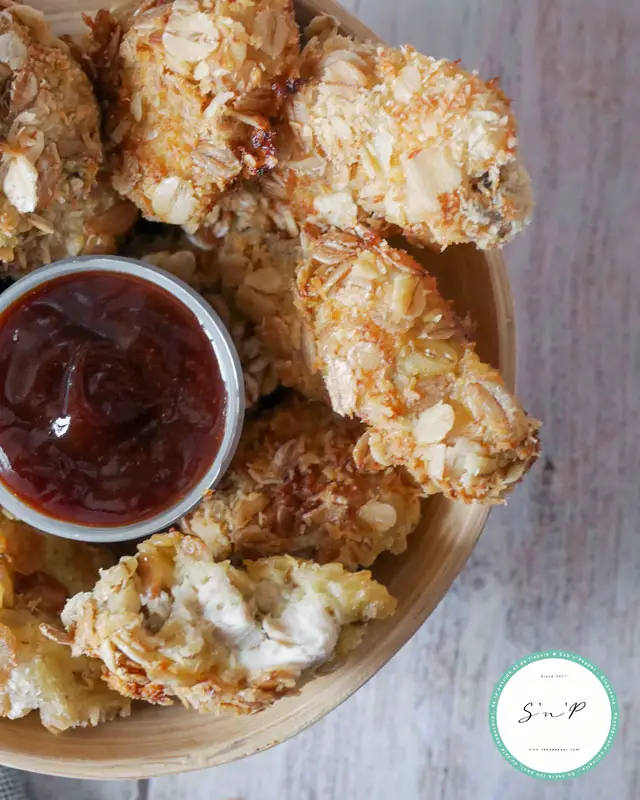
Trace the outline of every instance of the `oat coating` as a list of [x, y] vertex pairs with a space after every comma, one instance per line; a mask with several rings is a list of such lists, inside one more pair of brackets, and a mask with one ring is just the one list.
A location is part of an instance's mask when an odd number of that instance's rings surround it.
[[270, 356], [281, 384], [295, 389], [307, 397], [328, 402], [321, 377], [314, 372], [315, 356], [313, 338], [294, 304], [293, 290], [296, 270], [301, 258], [300, 231], [287, 203], [277, 196], [274, 185], [243, 182], [223, 197], [210, 216], [209, 224], [198, 231], [193, 240], [198, 246], [208, 249], [210, 256], [207, 272], [210, 280], [217, 280], [225, 298], [254, 324], [257, 337]]
[[73, 727], [93, 726], [117, 716], [128, 716], [130, 701], [109, 689], [102, 679], [102, 665], [98, 660], [84, 656], [73, 656], [68, 647], [45, 636], [41, 628], [59, 625], [59, 615], [68, 596], [93, 586], [98, 576], [98, 569], [112, 565], [113, 559], [106, 550], [40, 533], [25, 524], [0, 515], [0, 716], [17, 719], [37, 710], [43, 725], [55, 734]]
[[41, 13], [25, 6], [4, 3], [5, 7], [0, 13], [0, 136], [0, 260], [10, 272], [21, 273], [67, 256], [99, 252], [115, 252], [117, 237], [128, 230], [135, 218], [134, 210], [117, 196], [105, 178], [99, 176], [103, 156], [98, 108], [89, 81], [81, 68], [73, 59], [66, 44], [52, 35]]
[[289, 130], [288, 152], [275, 176], [289, 195], [298, 219], [352, 231], [359, 223], [377, 227], [382, 234], [391, 225], [416, 242], [440, 249], [456, 243], [471, 242], [484, 249], [504, 244], [525, 226], [531, 211], [530, 180], [518, 156], [517, 129], [509, 102], [495, 81], [483, 82], [478, 76], [464, 71], [457, 62], [439, 61], [416, 52], [412, 47], [392, 48], [382, 44], [360, 43], [337, 33], [334, 22], [327, 17], [314, 19], [306, 33], [309, 40], [302, 54], [302, 88], [287, 104], [286, 114]]
[[340, 232], [305, 236], [304, 261], [297, 273], [297, 303], [313, 332], [318, 356], [316, 367], [322, 372], [335, 412], [362, 420], [369, 428], [355, 448], [356, 463], [363, 468], [404, 466], [427, 494], [437, 492], [462, 501], [499, 502], [523, 476], [538, 456], [537, 421], [528, 417], [495, 368], [481, 362], [449, 304], [440, 296], [435, 281], [408, 255], [367, 233], [367, 239]]
[[348, 568], [369, 567], [383, 551], [399, 554], [406, 549], [408, 536], [420, 520], [420, 490], [404, 471], [391, 468], [374, 472], [358, 471], [351, 454], [362, 432], [362, 426], [339, 417], [323, 404], [292, 400], [246, 423], [237, 454], [223, 482], [182, 523], [183, 530], [204, 539], [218, 560], [232, 556], [239, 559], [289, 554], [312, 559], [320, 563], [339, 562]]
[[276, 165], [272, 123], [296, 74], [298, 57], [298, 32], [290, 0], [175, 0], [162, 3], [144, 4], [127, 21], [127, 31], [115, 20], [110, 35], [104, 15], [93, 23], [94, 37], [105, 46], [88, 46], [97, 71], [111, 81], [110, 89], [100, 93], [107, 107], [106, 120], [107, 146], [112, 156], [115, 188], [139, 207], [146, 218], [183, 226], [192, 233], [203, 223], [222, 192], [241, 175], [254, 176]]
[[272, 393], [280, 385], [274, 360], [262, 341], [253, 322], [240, 310], [234, 300], [233, 293], [222, 293], [219, 271], [211, 267], [212, 255], [209, 251], [199, 248], [189, 241], [178, 228], [163, 235], [149, 238], [144, 236], [136, 237], [129, 243], [126, 254], [163, 269], [198, 289], [220, 317], [230, 334], [237, 350], [243, 370], [246, 409], [250, 409], [262, 398]]
[[202, 712], [252, 713], [263, 709], [284, 695], [293, 693], [320, 667], [347, 653], [361, 642], [366, 621], [391, 615], [396, 605], [384, 587], [372, 580], [369, 572], [348, 573], [340, 564], [321, 565], [284, 556], [246, 562], [236, 569], [228, 561], [217, 563], [210, 549], [199, 538], [171, 532], [154, 536], [139, 545], [137, 553], [104, 572], [92, 591], [77, 595], [68, 602], [61, 617], [69, 633], [73, 653], [95, 655], [103, 660], [108, 684], [123, 694], [167, 706], [177, 697], [185, 706]]

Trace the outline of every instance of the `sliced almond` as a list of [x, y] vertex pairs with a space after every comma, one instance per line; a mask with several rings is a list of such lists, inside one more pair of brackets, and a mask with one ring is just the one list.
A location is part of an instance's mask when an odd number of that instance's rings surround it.
[[356, 227], [358, 219], [358, 208], [352, 196], [349, 192], [333, 192], [325, 195], [319, 195], [314, 198], [314, 208], [318, 213], [334, 219], [340, 219], [346, 227]]
[[455, 420], [455, 413], [452, 406], [441, 401], [422, 412], [414, 426], [414, 434], [417, 441], [421, 444], [436, 444], [442, 441], [453, 427]]
[[8, 31], [0, 35], [0, 62], [6, 64], [13, 70], [20, 70], [26, 61], [27, 57], [27, 48], [18, 35], [13, 31]]
[[419, 72], [415, 66], [406, 65], [399, 73], [393, 87], [394, 98], [401, 103], [405, 103], [409, 102], [416, 92], [419, 91], [421, 83]]
[[195, 201], [190, 183], [175, 176], [163, 179], [154, 190], [151, 200], [153, 210], [163, 222], [179, 225], [187, 223], [194, 209]]
[[443, 444], [436, 444], [424, 449], [422, 455], [424, 460], [428, 465], [428, 471], [430, 476], [433, 480], [440, 481], [444, 478], [444, 472], [445, 468], [447, 447]]
[[165, 31], [162, 37], [163, 44], [168, 53], [180, 60], [190, 63], [203, 61], [212, 53], [216, 46], [215, 42], [212, 42], [206, 39], [195, 40], [181, 37]]
[[3, 190], [10, 203], [21, 213], [30, 213], [35, 211], [38, 194], [38, 173], [34, 165], [24, 156], [18, 155], [11, 158], [3, 183]]
[[354, 263], [348, 279], [362, 285], [368, 285], [379, 276], [377, 265], [376, 258], [373, 252], [367, 250], [360, 252]]
[[452, 191], [460, 185], [462, 178], [462, 173], [447, 151], [441, 148], [426, 148], [413, 157], [403, 156], [402, 165], [406, 180], [407, 198], [411, 213], [417, 220], [425, 218], [425, 214], [440, 211], [440, 196]]
[[495, 471], [497, 466], [496, 459], [477, 453], [469, 452], [464, 459], [464, 472], [474, 476], [485, 475], [490, 474]]
[[209, 76], [210, 72], [209, 64], [205, 61], [201, 61], [195, 66], [193, 74], [194, 80], [200, 81]]
[[377, 531], [383, 533], [389, 530], [395, 526], [397, 522], [397, 513], [394, 507], [389, 504], [376, 501], [370, 501], [358, 510], [358, 517]]
[[247, 275], [245, 279], [245, 284], [261, 292], [268, 294], [277, 294], [283, 291], [286, 287], [286, 282], [282, 275], [274, 268], [270, 267], [263, 267]]
[[366, 87], [368, 83], [368, 79], [365, 71], [365, 65], [361, 58], [356, 54], [350, 51], [342, 50], [337, 50], [329, 54], [325, 59], [323, 65], [323, 69], [322, 80], [328, 83], [338, 84], [359, 87]]
[[393, 279], [393, 286], [391, 298], [392, 310], [393, 314], [396, 319], [400, 319], [407, 315], [412, 304], [413, 298], [420, 281], [419, 276], [410, 275], [398, 272]]

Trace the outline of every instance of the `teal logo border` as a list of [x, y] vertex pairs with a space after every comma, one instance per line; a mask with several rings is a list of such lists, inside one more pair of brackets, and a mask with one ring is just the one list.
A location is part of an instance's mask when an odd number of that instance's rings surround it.
[[[490, 700], [489, 709], [489, 726], [494, 741], [501, 755], [516, 769], [532, 777], [547, 780], [563, 780], [577, 777], [587, 772], [599, 763], [611, 748], [619, 727], [619, 711], [617, 697], [607, 677], [593, 664], [583, 657], [571, 652], [563, 650], [549, 650], [532, 654], [521, 659], [506, 671], [496, 686]], [[611, 726], [605, 742], [599, 752], [587, 763], [577, 769], [561, 773], [546, 773], [529, 768], [513, 756], [506, 747], [499, 733], [497, 725], [497, 711], [498, 701], [505, 686], [514, 674], [527, 665], [548, 658], [560, 658], [577, 663], [586, 668], [596, 676], [606, 691], [610, 701], [612, 713]]]

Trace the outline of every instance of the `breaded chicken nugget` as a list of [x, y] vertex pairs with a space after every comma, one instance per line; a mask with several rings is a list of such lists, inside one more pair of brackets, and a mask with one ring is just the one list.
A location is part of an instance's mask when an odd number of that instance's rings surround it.
[[251, 408], [261, 397], [271, 394], [277, 387], [279, 383], [274, 360], [255, 330], [255, 326], [242, 312], [233, 301], [233, 293], [221, 293], [219, 271], [211, 268], [212, 254], [191, 244], [178, 228], [176, 233], [167, 232], [165, 236], [149, 238], [143, 237], [134, 238], [125, 252], [129, 255], [166, 270], [198, 289], [220, 317], [234, 341], [243, 369], [246, 408]]
[[509, 101], [493, 80], [487, 84], [455, 63], [423, 56], [408, 46], [398, 49], [379, 44], [359, 43], [338, 34], [333, 21], [325, 17], [314, 20], [306, 33], [310, 38], [302, 56], [302, 88], [286, 106], [291, 140], [289, 154], [277, 176], [289, 193], [298, 219], [353, 230], [358, 223], [395, 225], [416, 242], [443, 248], [454, 243], [471, 242], [484, 249], [508, 242], [527, 223], [531, 208], [530, 180], [518, 157], [516, 127]]
[[[115, 166], [114, 187], [133, 201], [148, 219], [181, 225], [193, 233], [204, 220], [223, 191], [242, 174], [255, 175], [276, 165], [271, 121], [278, 116], [288, 85], [297, 72], [298, 32], [290, 0], [177, 0], [143, 5], [132, 19], [115, 56], [113, 42], [118, 42], [118, 34], [104, 35], [105, 21], [95, 20], [95, 36], [106, 41], [107, 53], [117, 59], [118, 90], [107, 111], [107, 135]], [[98, 70], [113, 77], [114, 69], [98, 47], [88, 48]]]
[[72, 655], [69, 648], [44, 636], [40, 629], [43, 618], [24, 608], [7, 609], [1, 608], [0, 616], [0, 716], [16, 719], [23, 717], [35, 709], [39, 712], [41, 722], [51, 733], [60, 733], [70, 728], [94, 726], [119, 716], [128, 716], [130, 712], [130, 701], [109, 688], [101, 678], [102, 666], [98, 660], [83, 656], [77, 657]]
[[357, 417], [370, 427], [355, 449], [356, 463], [369, 468], [403, 465], [427, 493], [442, 492], [452, 498], [468, 501], [498, 502], [526, 472], [538, 455], [537, 421], [527, 416], [496, 370], [480, 361], [448, 303], [439, 294], [435, 282], [410, 256], [369, 235], [368, 241], [345, 233], [335, 232], [307, 238], [304, 244], [305, 259], [297, 274], [298, 305], [314, 333], [318, 355], [317, 366], [324, 376], [334, 410], [343, 415]]
[[337, 563], [323, 566], [285, 556], [247, 562], [237, 569], [226, 562], [216, 563], [210, 549], [198, 538], [172, 532], [153, 536], [138, 546], [138, 553], [104, 572], [93, 590], [70, 599], [61, 617], [70, 635], [73, 653], [97, 656], [105, 663], [107, 683], [122, 693], [154, 703], [170, 704], [175, 696], [187, 707], [208, 713], [229, 710], [244, 714], [261, 710], [283, 695], [294, 693], [315, 670], [359, 644], [365, 621], [392, 615], [396, 604], [384, 587], [372, 580], [369, 572], [350, 573]]
[[200, 537], [207, 543], [218, 560], [235, 555], [241, 558], [259, 558], [272, 555], [291, 554], [325, 563], [338, 561], [350, 569], [371, 566], [380, 553], [387, 551], [397, 554], [406, 549], [408, 535], [415, 529], [420, 517], [420, 490], [403, 471], [390, 469], [377, 472], [358, 472], [351, 454], [362, 431], [361, 426], [340, 418], [318, 402], [289, 402], [246, 424], [237, 454], [223, 482], [182, 524], [184, 531]]
[[114, 563], [108, 552], [88, 545], [38, 533], [27, 525], [0, 516], [0, 715], [16, 720], [37, 709], [43, 726], [56, 734], [72, 727], [84, 727], [129, 714], [130, 701], [109, 689], [101, 678], [102, 666], [98, 660], [83, 656], [73, 657], [68, 647], [45, 636], [40, 627], [59, 624], [59, 614], [70, 594], [90, 588], [98, 577], [98, 569]]
[[26, 6], [9, 4], [0, 13], [0, 93], [2, 100], [0, 119], [0, 259], [10, 271], [21, 272], [67, 256], [115, 249], [115, 237], [129, 229], [135, 218], [135, 210], [119, 198], [107, 183], [96, 180], [102, 161], [99, 113], [89, 81], [79, 65], [71, 58], [67, 45], [52, 35], [41, 13]]
[[[261, 184], [244, 182], [223, 197], [210, 216], [209, 224], [198, 231], [192, 240], [210, 253], [209, 263], [203, 269], [209, 280], [219, 281], [220, 289], [226, 300], [254, 324], [256, 336], [269, 354], [281, 384], [296, 389], [307, 397], [328, 402], [322, 379], [312, 368], [316, 358], [313, 338], [294, 304], [295, 271], [301, 259], [300, 232], [287, 204]], [[274, 193], [278, 188], [270, 185], [269, 190]]]
[[138, 216], [136, 207], [119, 196], [111, 186], [109, 177], [105, 173], [101, 173], [86, 197], [81, 200], [74, 200], [67, 203], [53, 202], [39, 214], [37, 225], [24, 235], [14, 253], [14, 257], [7, 267], [8, 271], [16, 277], [25, 272], [61, 259], [83, 255], [114, 254], [118, 251], [121, 238], [133, 227]]
[[35, 610], [41, 609], [46, 613], [59, 613], [68, 597], [93, 585], [100, 569], [111, 566], [115, 560], [110, 552], [104, 548], [42, 533], [23, 522], [7, 517], [0, 511], [0, 557], [4, 558], [5, 569], [9, 571], [14, 592], [20, 595], [23, 601]]

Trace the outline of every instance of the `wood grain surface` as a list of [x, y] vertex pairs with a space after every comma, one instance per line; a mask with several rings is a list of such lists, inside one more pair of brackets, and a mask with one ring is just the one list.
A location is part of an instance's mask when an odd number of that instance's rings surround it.
[[[344, 800], [493, 800], [501, 797], [520, 800], [633, 800], [640, 797], [640, 486], [640, 218], [640, 3], [636, 0], [349, 0], [344, 4], [387, 41], [408, 42], [435, 56], [459, 57], [486, 77], [500, 75], [520, 117], [522, 145], [534, 180], [538, 206], [533, 226], [505, 252], [511, 269], [519, 335], [519, 390], [529, 409], [544, 420], [544, 459], [505, 509], [495, 510], [477, 549], [452, 590], [411, 642], [363, 689], [325, 719], [295, 739], [259, 756], [209, 771], [142, 782], [98, 784], [31, 776], [28, 785], [37, 800]], [[621, 705], [621, 729], [610, 754], [589, 774], [571, 782], [536, 782], [512, 769], [495, 750], [487, 725], [488, 699], [500, 675], [516, 659], [531, 652], [556, 646], [580, 652], [609, 676]]]

